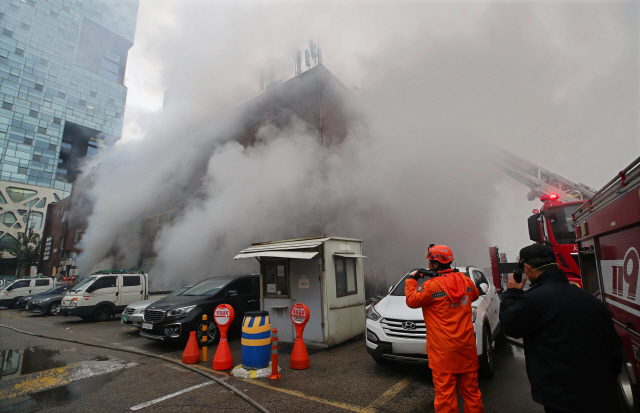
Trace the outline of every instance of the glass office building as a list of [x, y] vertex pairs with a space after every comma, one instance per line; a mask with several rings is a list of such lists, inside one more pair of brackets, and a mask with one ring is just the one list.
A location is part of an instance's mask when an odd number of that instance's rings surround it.
[[138, 8], [138, 0], [0, 0], [0, 250], [5, 250], [15, 239], [18, 232], [24, 232], [28, 220], [36, 232], [40, 233], [47, 205], [70, 195], [82, 157], [95, 155], [103, 146], [114, 144], [121, 136], [127, 90], [123, 83], [128, 51], [133, 44]]

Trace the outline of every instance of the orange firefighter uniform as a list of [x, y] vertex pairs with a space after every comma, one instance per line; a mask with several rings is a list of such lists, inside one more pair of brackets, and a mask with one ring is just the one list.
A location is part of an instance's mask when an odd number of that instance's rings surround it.
[[465, 402], [464, 413], [483, 413], [481, 394], [478, 387], [478, 371], [479, 365], [471, 314], [471, 303], [479, 297], [479, 292], [471, 279], [463, 274], [453, 269], [438, 271], [438, 276], [425, 281], [419, 288], [416, 279], [407, 278], [405, 285], [406, 304], [411, 308], [422, 308], [427, 334], [427, 351], [430, 367], [433, 372], [433, 381], [436, 392], [434, 404], [437, 413], [458, 413], [456, 390], [456, 384]]

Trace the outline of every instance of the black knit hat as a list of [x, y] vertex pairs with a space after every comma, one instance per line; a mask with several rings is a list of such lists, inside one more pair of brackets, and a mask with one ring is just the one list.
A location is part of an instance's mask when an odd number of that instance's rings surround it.
[[545, 258], [552, 258], [555, 262], [555, 256], [554, 252], [552, 248], [546, 245], [542, 244], [532, 244], [532, 245], [525, 247], [520, 250], [520, 260], [524, 262], [528, 262], [534, 259]]

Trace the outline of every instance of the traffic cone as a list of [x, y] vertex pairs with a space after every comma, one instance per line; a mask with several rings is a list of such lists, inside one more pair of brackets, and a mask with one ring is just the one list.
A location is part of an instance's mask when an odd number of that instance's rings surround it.
[[227, 339], [225, 334], [225, 337], [221, 337], [213, 360], [212, 366], [213, 370], [221, 371], [233, 368], [233, 359]]
[[200, 359], [200, 352], [196, 337], [196, 332], [191, 330], [190, 336], [185, 349], [182, 356], [182, 362], [185, 364], [193, 364], [197, 363]]
[[290, 368], [300, 370], [304, 369], [308, 369], [310, 365], [309, 356], [304, 342], [300, 334], [296, 339], [290, 358]]

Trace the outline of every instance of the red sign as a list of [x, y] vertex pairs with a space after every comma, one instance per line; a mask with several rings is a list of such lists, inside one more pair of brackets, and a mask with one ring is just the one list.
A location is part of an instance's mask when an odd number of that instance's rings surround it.
[[234, 313], [232, 307], [226, 304], [222, 304], [215, 309], [214, 314], [214, 319], [216, 323], [220, 327], [226, 326], [231, 323], [234, 317]]
[[294, 323], [299, 325], [306, 324], [309, 318], [309, 310], [307, 306], [303, 304], [299, 303], [292, 307], [291, 312], [291, 318]]

